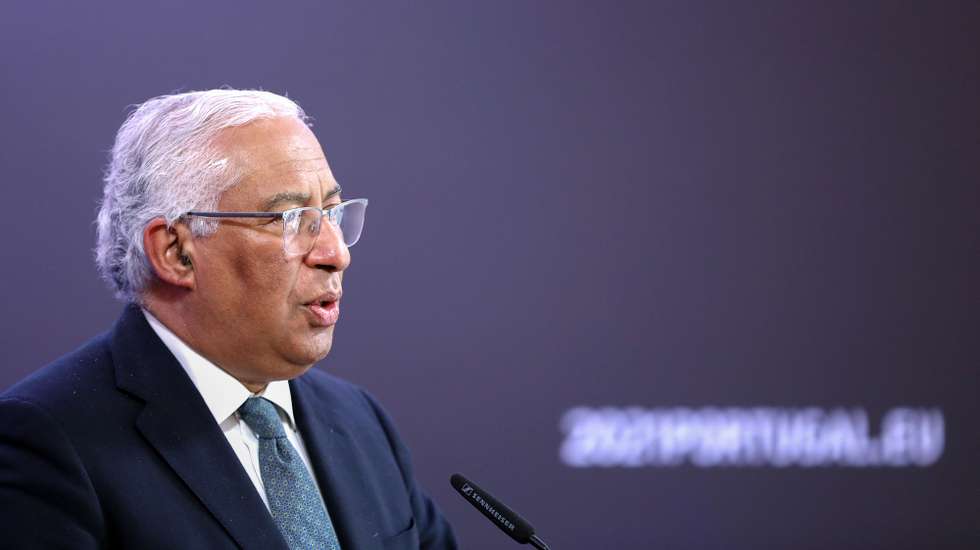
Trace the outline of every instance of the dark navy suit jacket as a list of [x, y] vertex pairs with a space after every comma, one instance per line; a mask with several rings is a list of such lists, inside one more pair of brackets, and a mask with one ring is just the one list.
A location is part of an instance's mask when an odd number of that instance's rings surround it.
[[[286, 549], [285, 543], [269, 513], [196, 388], [135, 306], [128, 306], [112, 330], [29, 377], [0, 396], [0, 546], [14, 548], [208, 548]], [[363, 389], [313, 369], [290, 383], [295, 417], [327, 506], [344, 550], [432, 548], [456, 548], [452, 530], [437, 508], [416, 484], [406, 449], [380, 406]]]

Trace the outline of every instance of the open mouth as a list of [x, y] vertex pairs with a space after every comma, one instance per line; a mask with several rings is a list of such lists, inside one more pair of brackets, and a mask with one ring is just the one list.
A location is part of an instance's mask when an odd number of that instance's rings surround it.
[[337, 321], [339, 317], [339, 300], [326, 298], [315, 300], [305, 304], [306, 309], [312, 314], [312, 320], [314, 325], [324, 327], [334, 325]]

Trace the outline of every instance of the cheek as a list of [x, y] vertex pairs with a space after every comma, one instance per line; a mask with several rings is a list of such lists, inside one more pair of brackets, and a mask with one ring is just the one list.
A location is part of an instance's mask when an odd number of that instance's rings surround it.
[[278, 247], [269, 251], [270, 246], [260, 247], [254, 246], [236, 250], [227, 272], [231, 280], [225, 282], [228, 289], [236, 289], [228, 299], [239, 301], [230, 305], [234, 308], [248, 310], [252, 318], [278, 315], [289, 304], [289, 298], [297, 276], [298, 266], [286, 261]]
[[289, 309], [294, 304], [293, 293], [296, 277], [296, 270], [281, 262], [276, 264], [264, 264], [256, 267], [249, 276], [245, 299], [252, 301], [256, 307], [263, 309], [255, 313], [260, 316], [264, 313], [280, 320], [284, 310]]

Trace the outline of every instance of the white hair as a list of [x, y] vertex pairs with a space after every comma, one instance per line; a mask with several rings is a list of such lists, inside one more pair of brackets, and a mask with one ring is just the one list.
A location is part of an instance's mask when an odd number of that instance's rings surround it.
[[[281, 117], [295, 117], [306, 123], [308, 119], [301, 107], [288, 98], [265, 91], [218, 89], [160, 96], [150, 99], [138, 106], [127, 118], [118, 131], [104, 178], [104, 193], [97, 219], [96, 263], [99, 272], [121, 300], [137, 302], [153, 276], [143, 245], [143, 233], [147, 223], [161, 216], [169, 226], [190, 210], [216, 210], [221, 194], [238, 182], [239, 176], [213, 142], [222, 130], [259, 120]], [[189, 224], [194, 235], [203, 236], [213, 233], [218, 225], [214, 221], [196, 218]]]

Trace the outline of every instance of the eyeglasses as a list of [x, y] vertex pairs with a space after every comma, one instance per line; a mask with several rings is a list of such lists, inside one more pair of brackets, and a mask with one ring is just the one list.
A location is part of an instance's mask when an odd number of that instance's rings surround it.
[[191, 211], [186, 213], [184, 217], [223, 218], [268, 218], [282, 220], [283, 248], [287, 255], [306, 255], [313, 247], [320, 233], [322, 217], [326, 217], [332, 227], [338, 228], [346, 246], [351, 248], [359, 240], [363, 227], [368, 199], [349, 200], [323, 209], [314, 207], [302, 207], [290, 209], [280, 212], [213, 212]]

